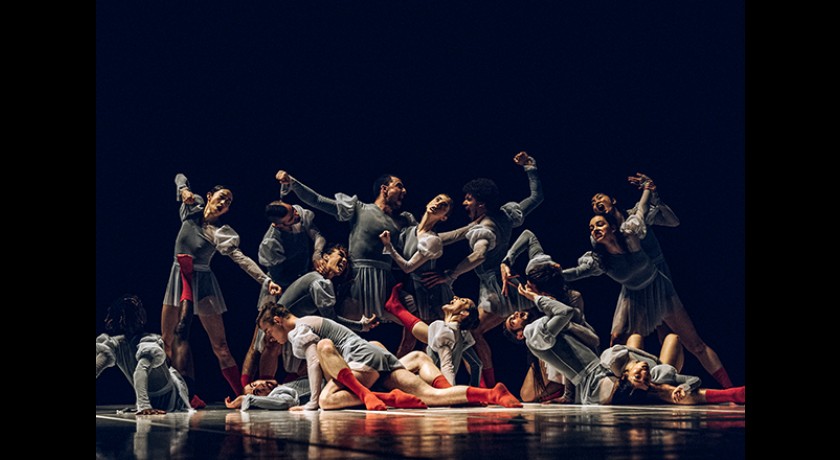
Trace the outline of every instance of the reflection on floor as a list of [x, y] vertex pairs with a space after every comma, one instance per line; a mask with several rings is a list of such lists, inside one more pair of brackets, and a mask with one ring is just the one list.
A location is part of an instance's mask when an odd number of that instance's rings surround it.
[[700, 458], [736, 459], [745, 457], [745, 407], [730, 405], [691, 406], [593, 406], [525, 404], [522, 409], [506, 409], [498, 407], [440, 408], [378, 412], [358, 410], [299, 412], [253, 410], [245, 412], [214, 406], [196, 412], [137, 417], [130, 412], [124, 413], [111, 406], [98, 406], [96, 413], [96, 451], [98, 459], [124, 458], [151, 459], [182, 458], [281, 458], [295, 459], [382, 458], [492, 458], [540, 459], [611, 458], [641, 459]]

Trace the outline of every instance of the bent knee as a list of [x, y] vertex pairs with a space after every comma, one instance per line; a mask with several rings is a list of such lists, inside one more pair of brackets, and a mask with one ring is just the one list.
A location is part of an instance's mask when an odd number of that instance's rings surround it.
[[316, 344], [316, 349], [319, 354], [322, 353], [330, 352], [335, 349], [335, 345], [331, 339], [322, 339]]

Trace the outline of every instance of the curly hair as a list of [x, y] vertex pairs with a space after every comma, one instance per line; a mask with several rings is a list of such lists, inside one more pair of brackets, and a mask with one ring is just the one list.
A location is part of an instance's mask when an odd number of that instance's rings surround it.
[[463, 193], [472, 195], [479, 203], [485, 203], [487, 210], [496, 210], [500, 205], [500, 193], [498, 187], [495, 182], [490, 179], [484, 178], [476, 178], [466, 183], [462, 189]]
[[108, 333], [113, 335], [124, 334], [127, 336], [133, 336], [144, 332], [146, 321], [146, 312], [141, 300], [137, 295], [131, 294], [125, 294], [116, 300], [109, 306], [104, 320], [105, 328]]

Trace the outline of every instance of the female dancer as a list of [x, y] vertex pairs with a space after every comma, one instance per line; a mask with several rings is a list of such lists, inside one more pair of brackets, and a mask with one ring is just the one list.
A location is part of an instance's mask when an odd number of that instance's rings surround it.
[[585, 277], [606, 274], [622, 285], [614, 316], [611, 334], [611, 344], [624, 342], [630, 334], [638, 334], [643, 337], [653, 332], [662, 322], [678, 335], [689, 351], [697, 357], [705, 369], [724, 387], [730, 387], [731, 383], [717, 354], [702, 341], [672, 284], [671, 279], [658, 269], [640, 245], [646, 234], [645, 216], [651, 191], [648, 183], [635, 212], [619, 225], [610, 214], [593, 216], [589, 223], [590, 235], [596, 246], [594, 251], [587, 252], [578, 260], [578, 266], [563, 270], [563, 274], [568, 282]]
[[[228, 347], [222, 315], [227, 309], [222, 293], [216, 278], [210, 267], [211, 258], [217, 251], [229, 257], [272, 294], [279, 294], [281, 289], [256, 263], [239, 249], [239, 236], [229, 225], [219, 225], [219, 218], [228, 211], [234, 197], [230, 190], [220, 185], [213, 187], [206, 195], [206, 204], [202, 197], [192, 192], [186, 176], [180, 173], [175, 176], [178, 198], [182, 203], [180, 210], [182, 224], [176, 239], [174, 251], [175, 256], [163, 302], [161, 324], [166, 353], [175, 367], [185, 378], [190, 388], [194, 377], [194, 366], [190, 346], [188, 341], [192, 316], [197, 315], [207, 334], [225, 379], [237, 396], [242, 393], [239, 369]], [[196, 405], [203, 405], [197, 399]]]

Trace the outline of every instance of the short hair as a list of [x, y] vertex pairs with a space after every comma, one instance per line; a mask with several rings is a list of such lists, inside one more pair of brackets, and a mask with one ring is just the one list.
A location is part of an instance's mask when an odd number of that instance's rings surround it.
[[285, 205], [284, 207], [284, 202], [280, 200], [275, 200], [265, 206], [264, 214], [267, 219], [271, 221], [282, 219], [288, 214], [289, 210]]
[[383, 174], [375, 180], [373, 184], [373, 188], [374, 198], [379, 197], [380, 190], [383, 185], [388, 186], [391, 182], [395, 176], [388, 174]]
[[466, 183], [462, 189], [463, 193], [472, 195], [479, 203], [484, 203], [489, 210], [498, 208], [500, 205], [499, 190], [497, 185], [491, 179], [483, 178], [476, 178]]
[[639, 389], [635, 388], [632, 384], [626, 377], [622, 377], [619, 381], [618, 385], [613, 395], [611, 404], [616, 405], [626, 405], [643, 404], [646, 402], [648, 394], [648, 390]]
[[141, 300], [137, 295], [131, 294], [125, 294], [116, 300], [108, 307], [106, 316], [104, 320], [106, 332], [113, 335], [124, 334], [127, 336], [131, 336], [141, 333], [145, 330], [146, 318], [146, 312]]
[[[221, 185], [215, 185], [208, 191], [208, 195], [212, 195], [221, 190], [230, 190], [227, 186]], [[231, 203], [232, 201], [232, 196], [233, 194], [231, 190], [231, 192]]]

